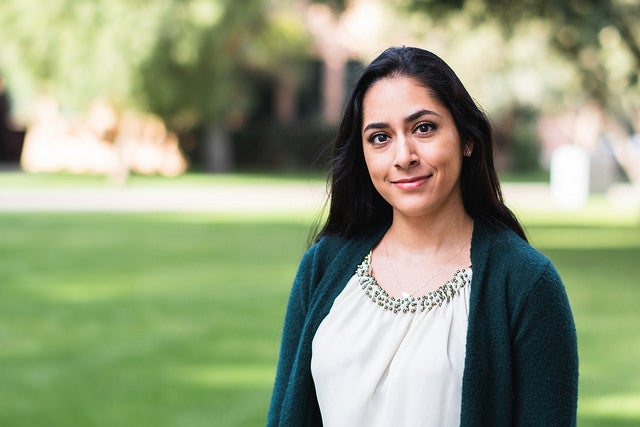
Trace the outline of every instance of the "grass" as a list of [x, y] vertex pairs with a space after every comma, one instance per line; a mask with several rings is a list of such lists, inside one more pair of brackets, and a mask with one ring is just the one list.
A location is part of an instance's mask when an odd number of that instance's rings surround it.
[[189, 215], [4, 214], [0, 215], [0, 259], [3, 283], [0, 289], [0, 413], [0, 425], [23, 426], [45, 425], [54, 426], [196, 426], [201, 425], [250, 426], [263, 425], [273, 376], [284, 305], [297, 260], [303, 250], [308, 226], [300, 224], [214, 223]]
[[[204, 214], [0, 213], [0, 406], [0, 425], [23, 426], [264, 426], [279, 342], [282, 319], [290, 285], [307, 238], [309, 222], [295, 217], [262, 220], [224, 218]], [[640, 358], [640, 320], [637, 266], [640, 255], [640, 226], [636, 212], [612, 215], [598, 203], [592, 214], [577, 215], [574, 223], [569, 213], [521, 211], [533, 244], [552, 259], [566, 284], [577, 325], [581, 363], [579, 426], [623, 426], [640, 425], [640, 373], [637, 362]], [[193, 185], [190, 179], [208, 181], [203, 177], [190, 177], [183, 182]]]

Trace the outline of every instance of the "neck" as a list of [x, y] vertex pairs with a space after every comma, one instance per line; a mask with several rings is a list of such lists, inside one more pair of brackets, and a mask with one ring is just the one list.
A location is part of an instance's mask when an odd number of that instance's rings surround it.
[[449, 246], [457, 246], [462, 242], [470, 239], [473, 231], [473, 219], [462, 209], [453, 214], [449, 213], [438, 217], [426, 217], [412, 218], [399, 215], [394, 215], [392, 224], [387, 233], [387, 237], [401, 246], [411, 251], [423, 251], [436, 252]]

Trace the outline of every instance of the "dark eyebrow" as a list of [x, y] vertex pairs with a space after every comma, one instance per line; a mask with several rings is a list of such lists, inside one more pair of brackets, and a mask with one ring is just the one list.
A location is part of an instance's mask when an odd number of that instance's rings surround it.
[[[431, 110], [423, 109], [411, 114], [405, 118], [405, 123], [410, 123], [421, 117], [425, 115], [434, 115], [439, 117], [441, 115]], [[384, 129], [388, 127], [388, 124], [383, 122], [375, 122], [373, 123], [367, 124], [363, 130], [365, 132], [370, 129]]]
[[382, 122], [374, 122], [376, 123], [371, 123], [365, 126], [365, 127], [363, 130], [363, 132], [365, 132], [370, 129], [383, 129], [388, 127], [388, 125], [386, 123]]
[[416, 112], [410, 115], [405, 119], [405, 123], [409, 123], [425, 115], [434, 115], [440, 117], [440, 114], [437, 113], [431, 110], [424, 109]]

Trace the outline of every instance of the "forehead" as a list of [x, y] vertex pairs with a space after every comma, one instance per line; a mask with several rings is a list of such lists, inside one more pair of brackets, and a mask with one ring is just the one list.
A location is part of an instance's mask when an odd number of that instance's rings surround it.
[[363, 99], [363, 126], [368, 121], [386, 121], [396, 117], [406, 117], [421, 109], [426, 109], [437, 112], [444, 116], [449, 116], [449, 111], [437, 98], [431, 89], [427, 87], [415, 78], [404, 76], [395, 76], [381, 79], [375, 82], [366, 92]]

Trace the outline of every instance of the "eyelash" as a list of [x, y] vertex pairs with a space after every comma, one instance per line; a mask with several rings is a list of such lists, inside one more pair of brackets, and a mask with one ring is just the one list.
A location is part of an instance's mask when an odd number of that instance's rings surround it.
[[[438, 128], [436, 125], [430, 122], [420, 122], [413, 128], [413, 132], [419, 132], [423, 134], [428, 133]], [[375, 145], [380, 145], [385, 143], [389, 139], [389, 135], [382, 133], [375, 133], [368, 138], [368, 142]], [[380, 137], [384, 137], [385, 138], [382, 142], [377, 139]], [[425, 130], [421, 130], [419, 129], [426, 127], [428, 128]]]
[[414, 128], [414, 132], [419, 129], [423, 127], [428, 127], [428, 130], [422, 131], [423, 133], [427, 133], [436, 129], [437, 128], [436, 125], [430, 122], [419, 122]]
[[[383, 133], [375, 133], [369, 137], [368, 142], [374, 145], [379, 145], [383, 144], [388, 141], [389, 136]], [[386, 139], [382, 141], [377, 140], [378, 136], [379, 137], [383, 137]]]

